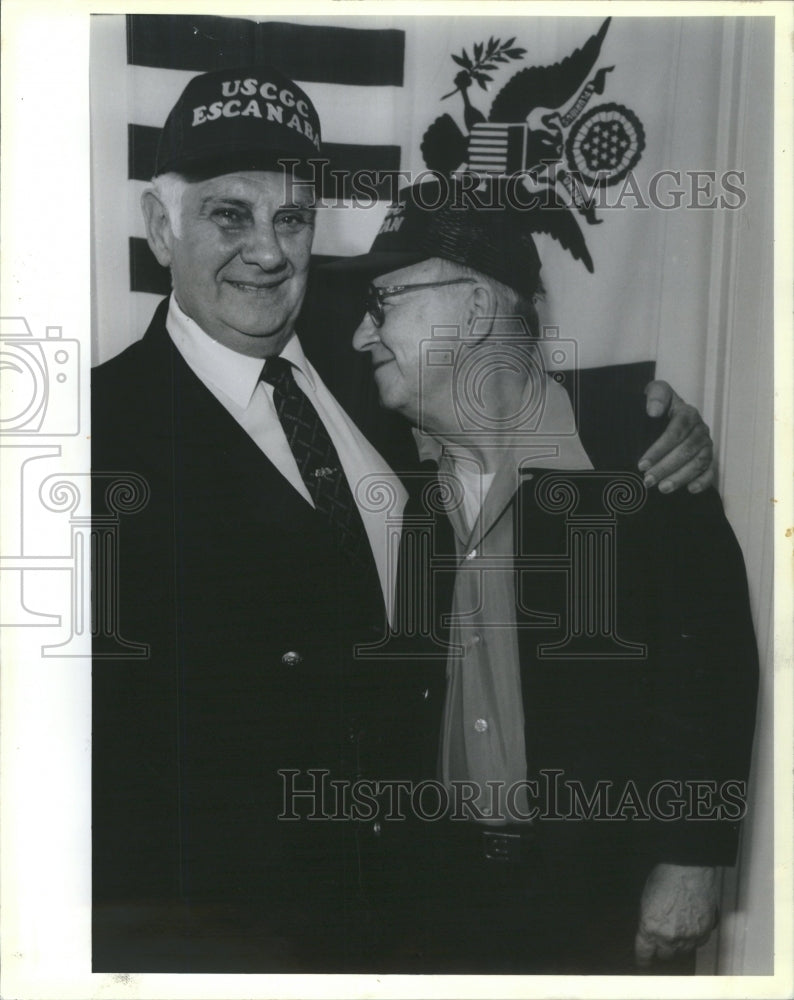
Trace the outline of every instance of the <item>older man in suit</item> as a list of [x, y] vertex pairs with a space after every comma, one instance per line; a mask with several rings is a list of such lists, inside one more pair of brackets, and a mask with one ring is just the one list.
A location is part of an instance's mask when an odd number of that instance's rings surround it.
[[[175, 293], [159, 307], [143, 340], [93, 372], [93, 464], [95, 473], [135, 473], [147, 483], [148, 505], [125, 525], [120, 541], [121, 626], [126, 634], [149, 645], [147, 658], [97, 661], [94, 674], [94, 818], [95, 968], [190, 970], [258, 966], [285, 970], [331, 968], [346, 957], [345, 913], [356, 906], [355, 847], [339, 824], [279, 822], [285, 803], [282, 770], [311, 768], [346, 773], [355, 766], [355, 734], [361, 721], [353, 645], [381, 634], [392, 583], [386, 576], [382, 522], [351, 491], [365, 475], [390, 470], [325, 387], [293, 332], [306, 289], [314, 226], [314, 191], [305, 184], [288, 185], [278, 159], [304, 161], [318, 154], [320, 125], [310, 99], [294, 83], [268, 67], [249, 67], [195, 77], [169, 116], [158, 149], [157, 178], [142, 200], [150, 244], [159, 261], [171, 269]], [[232, 901], [246, 909], [246, 953], [223, 910]], [[103, 511], [106, 478], [96, 476], [95, 517]], [[114, 936], [125, 919], [137, 930]]]
[[[284, 802], [293, 777], [310, 773], [351, 779], [362, 773], [362, 734], [376, 730], [389, 680], [379, 664], [355, 658], [353, 649], [382, 635], [392, 599], [394, 567], [387, 558], [386, 523], [357, 485], [370, 474], [391, 480], [398, 511], [405, 491], [306, 358], [295, 330], [307, 285], [316, 206], [311, 184], [293, 182], [320, 152], [320, 123], [309, 97], [294, 83], [270, 67], [254, 66], [202, 74], [191, 81], [170, 114], [159, 142], [156, 176], [142, 202], [150, 247], [172, 274], [174, 293], [159, 306], [143, 339], [93, 372], [92, 438], [97, 521], [113, 506], [113, 484], [132, 473], [147, 494], [145, 507], [122, 523], [111, 582], [97, 575], [94, 590], [120, 593], [116, 620], [123, 636], [147, 646], [110, 659], [95, 656], [93, 689], [93, 817], [94, 969], [134, 971], [328, 971], [360, 968], [369, 941], [361, 875], [360, 826], [297, 816], [313, 809], [308, 800]], [[700, 475], [697, 456], [703, 450], [702, 425], [685, 409], [661, 442], [686, 481]]]
[[[355, 334], [354, 347], [370, 355], [381, 401], [411, 421], [426, 474], [405, 508], [397, 626], [391, 652], [401, 656], [404, 704], [415, 720], [399, 774], [411, 803], [380, 822], [381, 891], [392, 907], [391, 936], [402, 964], [423, 972], [555, 973], [688, 972], [695, 947], [708, 937], [716, 915], [716, 867], [734, 863], [749, 766], [757, 676], [757, 658], [741, 553], [714, 490], [665, 498], [645, 488], [635, 469], [649, 431], [632, 385], [602, 381], [611, 416], [593, 424], [574, 411], [594, 389], [587, 381], [559, 383], [544, 371], [534, 299], [541, 290], [539, 259], [526, 216], [506, 202], [497, 209], [498, 180], [472, 186], [442, 179], [405, 190], [367, 255], [344, 265], [372, 275], [368, 312]], [[438, 654], [446, 646], [446, 675]], [[429, 782], [423, 798], [415, 782]]]

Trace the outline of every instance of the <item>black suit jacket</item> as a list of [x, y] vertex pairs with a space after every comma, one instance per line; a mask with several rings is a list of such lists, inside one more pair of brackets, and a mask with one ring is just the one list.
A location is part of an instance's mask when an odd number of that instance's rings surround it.
[[[631, 972], [640, 897], [645, 879], [655, 864], [730, 865], [735, 859], [745, 799], [755, 715], [757, 657], [742, 557], [716, 492], [663, 494], [644, 490], [635, 464], [659, 430], [645, 415], [642, 391], [627, 391], [619, 372], [584, 374], [585, 395], [604, 411], [594, 422], [582, 406], [581, 438], [595, 467], [591, 473], [531, 468], [515, 494], [506, 493], [501, 516], [513, 525], [516, 611], [530, 801], [535, 813], [529, 852], [534, 864], [518, 869], [496, 862], [484, 867], [481, 833], [473, 823], [388, 820], [385, 798], [377, 836], [361, 839], [374, 892], [394, 915], [386, 940], [395, 942], [385, 961], [389, 972]], [[416, 651], [413, 661], [397, 660], [389, 674], [395, 717], [414, 720], [385, 738], [383, 772], [415, 782], [438, 777], [439, 737], [446, 690], [445, 663], [420, 640], [395, 640], [395, 652]], [[478, 559], [459, 559], [462, 572], [477, 573]], [[436, 637], [446, 633], [437, 619]], [[436, 615], [448, 610], [441, 599]], [[599, 380], [610, 390], [598, 393]]]
[[[600, 782], [609, 782], [608, 804], [589, 821], [580, 805], [574, 821], [557, 823], [553, 835], [559, 847], [580, 850], [585, 838], [593, 851], [602, 850], [606, 841], [645, 853], [649, 861], [696, 865], [733, 865], [745, 800], [755, 716], [758, 661], [742, 554], [715, 489], [696, 496], [681, 490], [670, 496], [642, 489], [632, 470], [647, 444], [647, 420], [636, 418], [641, 401], [629, 392], [613, 398], [613, 413], [623, 412], [622, 431], [613, 436], [614, 462], [595, 463], [597, 473], [566, 476], [578, 497], [566, 510], [549, 510], [548, 489], [561, 478], [555, 473], [537, 474], [523, 484], [513, 510], [525, 553], [569, 553], [574, 581], [558, 572], [523, 572], [518, 625], [529, 625], [527, 609], [559, 615], [556, 626], [518, 629], [529, 773], [561, 771], [561, 780], [578, 782], [592, 796]], [[557, 811], [566, 816], [574, 805], [569, 791], [561, 790]], [[598, 566], [598, 577], [579, 573], [576, 566]], [[604, 546], [597, 558], [580, 547], [590, 544]]]
[[[309, 770], [340, 778], [432, 776], [444, 687], [443, 664], [355, 660], [352, 646], [375, 639], [383, 627], [383, 608], [343, 562], [318, 518], [188, 368], [167, 337], [163, 302], [143, 340], [93, 372], [92, 457], [97, 476], [93, 515], [99, 519], [107, 506], [105, 474], [135, 472], [148, 484], [149, 500], [143, 511], [121, 519], [112, 581], [97, 580], [109, 594], [118, 586], [118, 628], [125, 639], [150, 645], [149, 656], [94, 660], [94, 968], [151, 971], [302, 971], [356, 968], [358, 947], [365, 949], [368, 875], [394, 861], [388, 824], [357, 823], [280, 821], [290, 771], [304, 788]], [[709, 588], [732, 595], [730, 604], [711, 600], [703, 610], [711, 625], [697, 645], [697, 663], [655, 654], [652, 669], [577, 663], [538, 670], [532, 649], [543, 637], [522, 632], [522, 670], [531, 769], [562, 766], [573, 778], [602, 773], [607, 761], [644, 751], [649, 719], [669, 720], [656, 729], [678, 751], [667, 767], [673, 778], [691, 763], [692, 737], [716, 719], [719, 766], [739, 775], [723, 752], [734, 719], [737, 690], [747, 695], [734, 740], [739, 770], [746, 767], [754, 692], [752, 640], [735, 542], [708, 497], [693, 505], [709, 515], [692, 522], [693, 498], [651, 498], [634, 544], [630, 570], [620, 576], [640, 608], [633, 635], [646, 636], [655, 592], [648, 589], [649, 572], [666, 594], [655, 620], [662, 643], [681, 634], [672, 601], [688, 593], [696, 610]], [[631, 468], [642, 449], [636, 435], [624, 441], [643, 409], [642, 396], [616, 407], [616, 386], [629, 375], [641, 384], [652, 374], [648, 365], [633, 370], [581, 373], [576, 383], [583, 442], [598, 467]], [[368, 373], [354, 362], [324, 370], [309, 341], [306, 349], [342, 402], [398, 470], [412, 459], [408, 427], [375, 409]], [[709, 833], [705, 850], [676, 855], [726, 860], [736, 839], [734, 823], [719, 853]], [[553, 518], [540, 532], [538, 544], [562, 544], [563, 520]], [[666, 545], [672, 523], [684, 536], [675, 561]], [[309, 796], [291, 804], [305, 814], [318, 800]], [[727, 687], [720, 668], [725, 650], [731, 653]], [[539, 608], [551, 593], [537, 576]], [[666, 758], [641, 767], [643, 781]], [[725, 565], [708, 566], [725, 544]], [[531, 489], [522, 491], [519, 505], [533, 505]], [[727, 631], [715, 645], [724, 613]], [[694, 680], [705, 668], [708, 685]]]
[[[343, 823], [283, 821], [285, 788], [308, 788], [308, 770], [348, 779], [356, 772], [359, 734], [366, 728], [370, 685], [378, 678], [375, 665], [355, 662], [353, 646], [377, 638], [384, 626], [382, 598], [339, 555], [327, 528], [185, 364], [164, 329], [167, 301], [162, 303], [143, 339], [92, 372], [92, 450], [95, 524], [102, 524], [114, 474], [134, 473], [145, 481], [149, 500], [140, 512], [119, 518], [117, 548], [107, 574], [95, 574], [95, 588], [117, 593], [117, 629], [126, 641], [149, 644], [148, 657], [101, 658], [95, 641], [93, 692], [93, 862], [96, 968], [195, 969], [204, 956], [182, 955], [172, 941], [170, 956], [140, 945], [106, 914], [131, 906], [150, 906], [189, 918], [223, 904], [264, 913], [275, 950], [273, 969], [309, 968], [327, 950], [341, 955], [343, 914], [359, 891], [355, 836]], [[318, 800], [303, 797], [293, 807], [305, 815]], [[163, 941], [175, 933], [170, 916]]]
[[[580, 436], [595, 468], [591, 473], [532, 468], [500, 515], [513, 523], [517, 620], [528, 777], [537, 782], [538, 828], [551, 853], [578, 855], [629, 850], [653, 862], [730, 866], [736, 855], [754, 731], [758, 661], [742, 554], [715, 489], [696, 496], [684, 490], [668, 496], [643, 488], [635, 463], [658, 434], [658, 423], [645, 416], [643, 392], [626, 384], [625, 372], [583, 372]], [[418, 641], [414, 665], [394, 666], [406, 712], [415, 712], [417, 738], [403, 748], [403, 771], [409, 759], [417, 777], [434, 777], [446, 684], [443, 664], [425, 656]], [[386, 828], [380, 844], [392, 836], [399, 845], [400, 830]], [[465, 571], [476, 571], [476, 562], [460, 562]], [[557, 560], [554, 566], [537, 563], [546, 556]], [[436, 635], [445, 635], [437, 620]]]

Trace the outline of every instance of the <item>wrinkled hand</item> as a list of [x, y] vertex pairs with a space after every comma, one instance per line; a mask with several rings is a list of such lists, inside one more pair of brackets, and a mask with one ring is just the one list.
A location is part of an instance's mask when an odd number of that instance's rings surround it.
[[717, 921], [717, 901], [716, 870], [712, 867], [684, 866], [669, 864], [657, 864], [648, 877], [642, 895], [639, 927], [635, 939], [635, 959], [639, 967], [648, 966], [654, 958], [664, 960], [686, 953], [705, 943]]
[[641, 458], [637, 468], [645, 474], [646, 485], [650, 487], [658, 483], [660, 491], [667, 493], [687, 484], [688, 492], [697, 493], [712, 485], [716, 479], [712, 442], [709, 429], [696, 408], [686, 403], [678, 396], [667, 382], [656, 380], [645, 387], [647, 414], [652, 417], [669, 416], [669, 422], [661, 435]]

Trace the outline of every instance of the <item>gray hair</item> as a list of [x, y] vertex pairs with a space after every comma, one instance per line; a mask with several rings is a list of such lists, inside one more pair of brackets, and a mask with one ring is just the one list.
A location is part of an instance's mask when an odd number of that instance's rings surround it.
[[539, 320], [534, 301], [543, 296], [544, 288], [538, 279], [538, 288], [533, 298], [529, 299], [511, 287], [471, 267], [442, 258], [433, 258], [442, 278], [453, 277], [469, 277], [489, 286], [494, 295], [496, 303], [496, 314], [501, 318], [517, 317], [525, 321], [532, 337], [539, 337]]
[[155, 195], [165, 208], [174, 237], [179, 238], [181, 234], [181, 210], [183, 196], [190, 182], [183, 176], [175, 172], [170, 172], [159, 175], [153, 179], [148, 189]]

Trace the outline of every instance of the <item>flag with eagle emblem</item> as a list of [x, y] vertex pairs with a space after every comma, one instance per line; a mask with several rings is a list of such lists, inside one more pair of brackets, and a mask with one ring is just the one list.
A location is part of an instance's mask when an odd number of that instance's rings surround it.
[[[399, 190], [427, 171], [518, 178], [542, 260], [546, 294], [541, 320], [579, 343], [580, 365], [655, 362], [684, 305], [700, 313], [714, 214], [686, 211], [695, 183], [687, 171], [731, 165], [718, 163], [718, 81], [722, 71], [719, 44], [726, 19], [638, 19], [501, 17], [329, 16], [256, 19], [178, 15], [95, 16], [92, 43], [93, 186], [96, 259], [94, 363], [110, 358], [142, 334], [158, 298], [169, 291], [169, 278], [148, 249], [139, 207], [140, 195], [150, 177], [159, 128], [186, 82], [198, 72], [260, 60], [273, 63], [307, 90], [320, 113], [328, 169], [335, 178], [334, 196], [318, 212], [314, 252], [319, 260], [365, 252]], [[713, 193], [718, 202], [729, 194], [716, 180]]]

